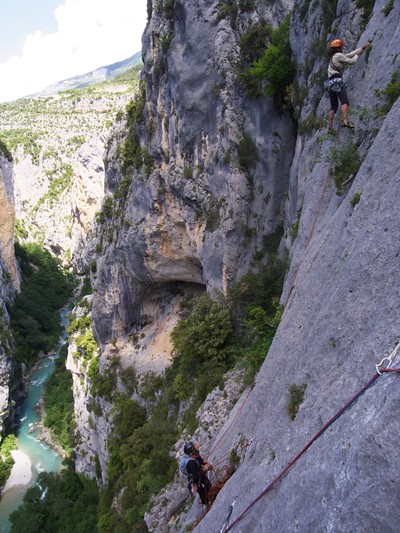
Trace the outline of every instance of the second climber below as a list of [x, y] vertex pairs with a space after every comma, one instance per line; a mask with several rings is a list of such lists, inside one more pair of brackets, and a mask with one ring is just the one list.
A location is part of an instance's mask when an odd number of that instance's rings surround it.
[[[331, 57], [328, 67], [328, 78], [342, 80], [344, 68], [348, 65], [355, 64], [364, 50], [370, 47], [369, 43], [349, 53], [344, 53], [344, 45], [341, 39], [335, 39], [330, 44], [330, 53]], [[348, 117], [349, 101], [345, 84], [342, 83], [340, 91], [338, 92], [329, 91], [330, 103], [330, 110], [328, 116], [328, 128], [330, 133], [334, 133], [333, 125], [334, 117], [338, 109], [340, 100], [342, 115], [342, 120], [341, 125], [354, 130], [354, 125], [348, 121]]]
[[184, 445], [184, 453], [191, 457], [187, 464], [188, 480], [189, 481], [188, 488], [191, 494], [193, 495], [197, 492], [203, 505], [207, 505], [210, 488], [210, 482], [206, 474], [208, 470], [212, 469], [212, 466], [200, 456], [199, 447], [198, 443], [189, 442]]

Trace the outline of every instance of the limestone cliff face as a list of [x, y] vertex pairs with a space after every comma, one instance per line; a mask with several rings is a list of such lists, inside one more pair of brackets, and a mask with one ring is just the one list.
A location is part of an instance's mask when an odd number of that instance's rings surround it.
[[[75, 440], [75, 463], [77, 470], [92, 478], [96, 478], [100, 486], [107, 481], [107, 463], [109, 459], [108, 438], [113, 426], [112, 422], [115, 414], [115, 406], [111, 398], [99, 393], [93, 386], [93, 380], [90, 376], [90, 366], [93, 359], [82, 356], [77, 348], [77, 334], [71, 335], [68, 353], [67, 368], [72, 373], [73, 379], [74, 408], [76, 425]], [[94, 357], [98, 362], [99, 372], [107, 379], [113, 378], [113, 393], [116, 398], [118, 392], [126, 395], [127, 391], [122, 378], [125, 370], [134, 368], [139, 379], [149, 373], [160, 374], [171, 362], [171, 345], [170, 334], [177, 321], [178, 311], [182, 296], [170, 294], [159, 300], [146, 310], [150, 315], [156, 307], [155, 313], [156, 319], [153, 323], [143, 324], [140, 334], [136, 336], [134, 342], [131, 337], [122, 337], [116, 338], [101, 350], [96, 349]], [[77, 319], [91, 316], [92, 296], [87, 296], [73, 310], [73, 314]], [[136, 392], [133, 397], [139, 401], [143, 401]]]
[[110, 129], [118, 110], [125, 107], [132, 96], [133, 86], [129, 83], [110, 83], [92, 88], [66, 92], [61, 95], [20, 100], [0, 105], [0, 328], [2, 332], [0, 350], [0, 428], [9, 411], [9, 390], [12, 373], [9, 358], [10, 346], [8, 316], [5, 303], [11, 299], [14, 291], [19, 289], [19, 277], [14, 255], [14, 225], [20, 238], [41, 243], [66, 264], [73, 265], [78, 273], [86, 273], [94, 245], [90, 238], [93, 221], [104, 195], [104, 167], [103, 156]]
[[[289, 177], [289, 167], [294, 147], [295, 123], [287, 112], [277, 112], [271, 100], [246, 98], [237, 77], [238, 41], [240, 33], [221, 12], [219, 2], [175, 3], [173, 18], [167, 15], [158, 1], [149, 6], [151, 14], [143, 39], [144, 61], [141, 93], [144, 103], [142, 116], [138, 118], [137, 131], [143, 153], [147, 153], [146, 164], [127, 175], [123, 160], [127, 126], [124, 121], [117, 122], [106, 156], [106, 197], [97, 229], [96, 266], [92, 265], [93, 305], [92, 309], [93, 329], [100, 346], [99, 364], [105, 373], [110, 360], [117, 356], [122, 368], [133, 367], [140, 377], [149, 372], [161, 372], [170, 364], [172, 356], [170, 333], [177, 321], [181, 295], [217, 289], [223, 291], [253, 264], [255, 254], [266, 259], [265, 241], [283, 220], [283, 211]], [[91, 402], [90, 389], [76, 376], [76, 386], [78, 433], [82, 436], [88, 432], [87, 418], [92, 420], [92, 427], [103, 427], [102, 439], [106, 439], [111, 427], [104, 422], [111, 407], [102, 402], [103, 415], [97, 418], [84, 407]], [[237, 19], [242, 31], [264, 18], [275, 27], [286, 15], [289, 4], [285, 2], [257, 3], [255, 10], [245, 10]], [[106, 478], [107, 453], [103, 446], [96, 447], [94, 438], [97, 428], [87, 440], [81, 439], [83, 452], [79, 451], [78, 469], [94, 476], [94, 458], [97, 453], [100, 462], [103, 482]], [[240, 155], [244, 144], [251, 153]]]
[[[276, 115], [269, 99], [246, 100], [232, 73], [232, 60], [237, 52], [236, 34], [227, 20], [219, 18], [217, 2], [176, 3], [173, 18], [167, 19], [155, 3], [144, 38], [146, 97], [145, 122], [140, 139], [152, 155], [153, 167], [146, 177], [136, 172], [125, 202], [124, 226], [112, 231], [112, 243], [98, 259], [95, 284], [94, 317], [97, 336], [105, 344], [112, 336], [135, 331], [144, 315], [143, 307], [168, 284], [177, 280], [222, 289], [247, 269], [261, 237], [272, 231], [280, 213], [285, 217], [285, 229], [298, 224], [297, 238], [285, 234], [291, 263], [282, 299], [285, 310], [275, 341], [234, 430], [211, 461], [227, 454], [240, 435], [252, 438], [252, 448], [196, 530], [209, 533], [222, 527], [234, 500], [233, 521], [321, 428], [375, 373], [375, 364], [391, 352], [399, 338], [398, 312], [399, 286], [398, 208], [400, 175], [398, 126], [400, 106], [397, 101], [389, 111], [382, 111], [386, 98], [383, 92], [399, 67], [399, 5], [377, 0], [369, 20], [350, 0], [328, 5], [317, 2], [295, 2], [291, 26], [291, 43], [298, 67], [294, 103], [299, 122], [299, 134], [294, 145], [292, 125], [288, 117]], [[237, 527], [243, 531], [396, 531], [399, 517], [396, 506], [399, 460], [395, 445], [398, 434], [396, 376], [384, 376], [318, 440], [270, 493], [247, 512]], [[339, 128], [336, 140], [325, 133], [328, 102], [320, 87], [326, 76], [325, 45], [338, 34], [350, 50], [372, 38], [374, 46], [346, 73], [355, 133]], [[346, 147], [354, 145], [363, 164], [338, 196], [329, 168], [333, 157]], [[242, 136], [248, 135], [257, 147], [257, 156], [251, 169], [251, 184], [236, 155]], [[290, 385], [307, 385], [304, 400], [294, 421], [287, 414]], [[266, 16], [280, 18], [288, 5], [270, 3]], [[109, 179], [110, 190], [120, 184], [117, 170]], [[239, 19], [244, 26], [256, 15], [252, 11]], [[244, 227], [254, 230], [244, 246]], [[271, 193], [269, 203], [262, 201], [266, 193]], [[207, 216], [214, 212], [214, 225]]]
[[[101, 405], [101, 416], [94, 412], [94, 400], [90, 388], [90, 379], [88, 369], [90, 361], [80, 356], [76, 344], [76, 335], [72, 335], [69, 342], [68, 355], [66, 367], [71, 373], [73, 378], [74, 411], [77, 430], [75, 437], [75, 463], [77, 470], [92, 478], [96, 476], [96, 460], [104, 473], [109, 456], [105, 436], [109, 434], [110, 426], [106, 419], [110, 408], [108, 404], [100, 399], [98, 401]], [[73, 311], [75, 317], [79, 318], [90, 316], [91, 297], [87, 295]], [[93, 355], [97, 357], [97, 352]]]
[[2, 434], [4, 429], [4, 424], [10, 413], [10, 379], [12, 372], [10, 356], [11, 340], [11, 335], [9, 327], [9, 319], [6, 304], [12, 300], [15, 291], [19, 286], [19, 278], [14, 253], [14, 210], [13, 183], [11, 178], [12, 172], [12, 161], [0, 155], [0, 335], [0, 434]]
[[0, 156], [0, 249], [1, 259], [7, 270], [15, 289], [19, 289], [19, 279], [14, 252], [14, 222], [15, 218], [14, 197], [14, 191], [12, 175], [13, 171], [13, 163], [6, 158]]
[[22, 237], [41, 243], [67, 264], [73, 264], [79, 272], [86, 271], [91, 253], [90, 235], [95, 213], [99, 210], [104, 193], [104, 167], [103, 156], [111, 125], [118, 110], [125, 107], [132, 95], [132, 85], [115, 83], [107, 85], [98, 85], [93, 88], [77, 90], [51, 96], [19, 100], [1, 106], [0, 127], [1, 138], [12, 154], [14, 162], [12, 170], [15, 194], [15, 211]]
[[[97, 258], [97, 272], [94, 278], [95, 293], [93, 315], [96, 335], [102, 344], [117, 336], [135, 332], [143, 318], [145, 307], [151, 299], [169, 289], [173, 283], [196, 283], [210, 291], [217, 289], [225, 292], [230, 283], [248, 271], [256, 254], [265, 258], [264, 242], [283, 218], [283, 206], [289, 178], [289, 168], [294, 148], [294, 122], [286, 112], [278, 113], [271, 99], [245, 97], [237, 76], [237, 62], [240, 56], [238, 41], [242, 32], [262, 18], [275, 26], [282, 20], [291, 2], [255, 2], [251, 10], [243, 8], [233, 24], [221, 11], [221, 3], [216, 1], [185, 2], [176, 0], [172, 16], [159, 1], [149, 2], [150, 19], [143, 38], [144, 69], [142, 75], [145, 103], [138, 125], [139, 142], [147, 154], [146, 169], [133, 172], [130, 188], [124, 190], [124, 201], [114, 200], [114, 218], [98, 230], [104, 245]], [[121, 189], [123, 184], [117, 137], [108, 154], [107, 186], [110, 192]]]
[[[263, 254], [262, 241], [284, 221], [284, 243], [290, 252], [290, 267], [281, 299], [285, 309], [278, 332], [252, 392], [246, 391], [211, 447], [220, 444], [210, 461], [217, 463], [242, 438], [252, 439], [250, 451], [195, 530], [208, 533], [221, 530], [233, 501], [232, 523], [325, 424], [375, 373], [375, 364], [391, 352], [399, 339], [399, 214], [400, 174], [398, 129], [400, 104], [386, 106], [389, 82], [395, 83], [400, 66], [400, 4], [377, 0], [371, 13], [365, 13], [349, 0], [334, 2], [251, 2], [234, 20], [220, 15], [221, 2], [210, 0], [187, 2], [176, 0], [172, 14], [164, 10], [161, 2], [149, 2], [150, 19], [144, 36], [144, 111], [136, 127], [143, 165], [126, 176], [119, 146], [125, 141], [122, 124], [116, 131], [108, 152], [106, 185], [110, 200], [106, 217], [97, 230], [99, 243], [94, 275], [93, 324], [103, 364], [115, 348], [128, 367], [145, 363], [147, 335], [139, 348], [133, 339], [145, 328], [158, 332], [161, 318], [171, 328], [176, 315], [171, 304], [177, 291], [225, 289]], [[237, 531], [397, 531], [399, 518], [397, 506], [399, 457], [396, 452], [399, 433], [397, 375], [384, 375], [308, 450], [280, 482], [240, 519]], [[245, 29], [263, 17], [276, 26], [292, 6], [291, 43], [297, 67], [292, 97], [298, 124], [297, 132], [289, 115], [277, 113], [271, 98], [247, 98], [237, 79], [238, 40]], [[373, 39], [373, 47], [346, 73], [355, 132], [339, 128], [336, 138], [325, 133], [329, 102], [321, 90], [327, 67], [326, 44], [339, 35], [350, 50]], [[157, 510], [164, 506], [164, 492], [147, 518], [152, 531], [186, 531], [193, 513], [173, 527], [165, 510], [159, 519]], [[345, 163], [357, 158], [360, 164], [337, 194], [331, 167], [349, 146]], [[287, 414], [291, 385], [306, 386], [303, 400], [294, 421]], [[168, 364], [171, 347], [153, 348], [156, 372]], [[244, 139], [253, 149], [251, 162], [240, 157]], [[228, 426], [233, 430], [222, 440]]]
[[[287, 213], [291, 213], [288, 225], [300, 214], [299, 234], [291, 249], [291, 265], [282, 300], [286, 307], [277, 335], [241, 417], [235, 424], [238, 432], [253, 436], [252, 450], [219, 495], [211, 510], [194, 530], [201, 532], [215, 531], [224, 525], [231, 504], [235, 500], [231, 524], [287, 465], [322, 427], [375, 373], [375, 364], [391, 353], [399, 339], [399, 213], [400, 175], [398, 126], [400, 118], [400, 104], [398, 100], [387, 114], [382, 113], [383, 95], [375, 92], [384, 90], [400, 67], [399, 58], [400, 5], [377, 0], [364, 31], [360, 30], [362, 11], [355, 9], [354, 2], [339, 1], [327, 39], [339, 36], [345, 40], [349, 51], [373, 38], [373, 47], [346, 73], [355, 133], [339, 128], [337, 140], [328, 139], [324, 131], [326, 122], [299, 135], [292, 167]], [[398, 410], [399, 406], [398, 376], [384, 375], [311, 447], [279, 483], [245, 514], [232, 531], [394, 531], [398, 529], [399, 512], [394, 503], [400, 488], [398, 479], [399, 459], [395, 445], [399, 434]], [[299, 86], [307, 84], [307, 95], [298, 108], [302, 125], [310, 124], [310, 115], [324, 119], [329, 105], [315, 80], [324, 78], [327, 65], [315, 53], [316, 39], [322, 39], [323, 3], [298, 2], [292, 22], [292, 45], [299, 67]], [[354, 144], [363, 158], [362, 166], [339, 197], [329, 171], [333, 147], [339, 150]], [[290, 384], [307, 385], [303, 402], [294, 421], [287, 414]], [[228, 452], [232, 442], [227, 442], [219, 454]], [[399, 367], [398, 356], [393, 365]]]

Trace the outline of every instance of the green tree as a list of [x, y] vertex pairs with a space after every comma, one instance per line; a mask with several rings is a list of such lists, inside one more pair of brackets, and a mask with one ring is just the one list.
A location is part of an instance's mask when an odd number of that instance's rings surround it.
[[179, 371], [194, 377], [198, 371], [211, 370], [215, 367], [221, 366], [226, 367], [230, 354], [228, 347], [228, 341], [233, 332], [233, 325], [229, 309], [223, 307], [216, 302], [212, 301], [206, 293], [193, 301], [191, 313], [187, 318], [180, 321], [171, 334], [175, 353], [179, 356]]
[[146, 421], [146, 410], [137, 402], [129, 398], [127, 399], [120, 399], [116, 403], [114, 410], [114, 416], [113, 420], [114, 428], [114, 438], [124, 442], [133, 432], [137, 428], [143, 425]]
[[260, 96], [264, 93], [275, 98], [279, 108], [283, 108], [288, 86], [293, 82], [295, 71], [295, 65], [292, 56], [289, 39], [290, 21], [289, 14], [280, 25], [272, 33], [270, 42], [262, 55], [257, 54], [258, 56], [253, 62], [251, 67], [243, 70], [239, 73], [239, 77], [245, 85], [245, 94], [248, 96]]
[[62, 331], [62, 327], [59, 319], [58, 312], [67, 302], [71, 298], [75, 284], [74, 276], [62, 268], [58, 260], [37, 244], [33, 243], [22, 245], [17, 242], [15, 246], [16, 255], [20, 266], [22, 276], [21, 291], [16, 297], [10, 313], [10, 322], [16, 344], [15, 356], [18, 361], [23, 361], [29, 368], [35, 363], [37, 355], [41, 351], [48, 352], [55, 346]]
[[270, 45], [267, 48], [263, 56], [255, 62], [250, 70], [251, 74], [256, 78], [260, 80], [267, 80], [265, 91], [267, 95], [272, 96], [284, 95], [287, 87], [293, 80], [295, 69], [291, 51], [289, 38], [290, 24], [290, 18], [288, 15], [278, 28], [273, 31]]
[[71, 451], [71, 444], [70, 439], [74, 414], [74, 402], [72, 389], [73, 383], [72, 375], [65, 367], [65, 363], [68, 351], [68, 344], [65, 344], [60, 351], [60, 355], [55, 364], [55, 371], [46, 382], [44, 394], [44, 408], [45, 412], [44, 425], [50, 429], [54, 437], [68, 453]]
[[14, 460], [11, 454], [12, 450], [17, 449], [16, 437], [13, 435], [7, 435], [1, 443], [0, 448], [0, 490], [2, 489], [6, 482], [11, 472], [12, 468], [14, 464]]
[[54, 533], [90, 533], [96, 531], [98, 496], [98, 492], [95, 482], [75, 473], [71, 466], [60, 473], [41, 473], [38, 477], [38, 484], [28, 490], [24, 497], [23, 503], [16, 511], [11, 514], [10, 520], [12, 524], [11, 533]]

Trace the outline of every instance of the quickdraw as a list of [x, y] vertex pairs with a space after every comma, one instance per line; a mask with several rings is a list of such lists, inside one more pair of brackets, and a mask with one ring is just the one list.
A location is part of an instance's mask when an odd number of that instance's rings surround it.
[[236, 502], [236, 499], [235, 499], [230, 506], [229, 509], [227, 517], [220, 531], [220, 533], [226, 533], [228, 526], [229, 528], [230, 520], [234, 506]]

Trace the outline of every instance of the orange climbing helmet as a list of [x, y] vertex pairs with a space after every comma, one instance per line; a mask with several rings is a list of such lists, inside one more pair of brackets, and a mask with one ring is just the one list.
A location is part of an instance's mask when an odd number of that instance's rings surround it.
[[335, 39], [330, 43], [330, 47], [332, 48], [336, 48], [344, 46], [343, 45], [343, 43], [341, 39]]

